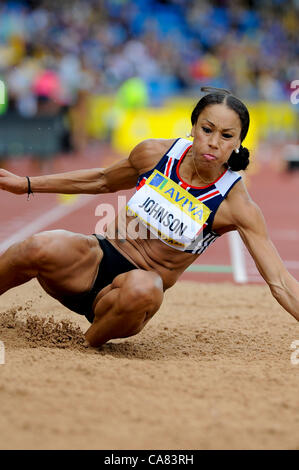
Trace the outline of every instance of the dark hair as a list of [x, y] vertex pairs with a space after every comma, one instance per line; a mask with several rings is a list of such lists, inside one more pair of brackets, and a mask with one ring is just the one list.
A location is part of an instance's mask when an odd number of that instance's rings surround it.
[[[201, 98], [193, 110], [191, 116], [191, 120], [192, 126], [196, 124], [199, 116], [206, 106], [217, 104], [224, 104], [238, 114], [241, 122], [241, 132], [240, 137], [241, 143], [245, 138], [249, 128], [250, 119], [247, 107], [236, 97], [226, 90], [212, 87], [202, 87], [201, 91], [209, 93]], [[239, 154], [233, 151], [227, 163], [230, 168], [234, 171], [245, 170], [249, 164], [249, 150], [241, 145], [239, 149]]]

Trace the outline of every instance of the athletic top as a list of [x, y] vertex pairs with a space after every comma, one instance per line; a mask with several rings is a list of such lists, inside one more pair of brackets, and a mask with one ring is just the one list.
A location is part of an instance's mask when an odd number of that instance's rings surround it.
[[176, 249], [195, 254], [202, 254], [220, 235], [212, 230], [213, 221], [218, 208], [231, 189], [241, 178], [240, 174], [227, 168], [218, 179], [208, 185], [201, 187], [189, 185], [182, 179], [179, 173], [180, 166], [187, 152], [192, 146], [192, 142], [186, 139], [178, 138], [157, 164], [154, 168], [142, 174], [138, 179], [135, 195], [129, 201], [127, 207], [128, 215], [135, 215], [163, 242]]

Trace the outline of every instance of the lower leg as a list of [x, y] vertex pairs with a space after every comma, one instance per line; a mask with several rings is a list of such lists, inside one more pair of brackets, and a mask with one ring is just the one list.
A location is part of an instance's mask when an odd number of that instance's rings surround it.
[[[84, 335], [87, 341], [92, 347], [97, 347], [105, 343], [111, 339], [128, 337], [136, 334], [141, 331], [150, 318], [156, 313], [162, 303], [163, 295], [163, 288], [161, 278], [153, 273], [144, 272], [137, 270], [117, 276], [111, 285], [106, 287], [94, 309], [95, 317], [94, 322]], [[141, 285], [138, 285], [138, 274], [140, 279]]]
[[137, 333], [137, 326], [136, 317], [141, 320], [146, 318], [146, 312], [143, 311], [139, 312], [134, 312], [134, 317], [129, 318], [124, 322], [120, 315], [119, 302], [119, 289], [113, 289], [100, 300], [95, 310], [95, 320], [85, 334], [85, 338], [90, 345], [96, 347], [105, 343], [111, 339], [127, 337]]

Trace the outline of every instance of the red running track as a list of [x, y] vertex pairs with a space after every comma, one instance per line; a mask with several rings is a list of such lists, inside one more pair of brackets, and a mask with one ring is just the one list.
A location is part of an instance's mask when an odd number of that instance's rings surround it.
[[[62, 197], [54, 194], [37, 194], [28, 201], [25, 195], [17, 196], [1, 191], [0, 196], [1, 203], [0, 226], [0, 252], [7, 248], [10, 244], [31, 234], [42, 230], [63, 229], [89, 234], [94, 232], [96, 224], [100, 218], [95, 215], [96, 207], [101, 203], [112, 203], [117, 211], [117, 196], [124, 195], [128, 198], [132, 191], [108, 195]], [[280, 173], [268, 163], [260, 166], [258, 173], [250, 176], [248, 188], [252, 198], [261, 208], [264, 214], [270, 236], [290, 272], [299, 280], [299, 172], [287, 173]], [[55, 173], [83, 168], [106, 167], [120, 158], [108, 145], [100, 145], [89, 149], [85, 156], [63, 155], [56, 157], [47, 171], [36, 168], [30, 159], [13, 159], [6, 164], [5, 168], [20, 175], [33, 175], [45, 173]], [[181, 279], [197, 280], [202, 282], [233, 281], [231, 265], [231, 259], [227, 235], [224, 235], [202, 255], [192, 267], [192, 271], [184, 273]], [[252, 260], [245, 249], [246, 267], [249, 282], [259, 282], [263, 281], [258, 273]]]

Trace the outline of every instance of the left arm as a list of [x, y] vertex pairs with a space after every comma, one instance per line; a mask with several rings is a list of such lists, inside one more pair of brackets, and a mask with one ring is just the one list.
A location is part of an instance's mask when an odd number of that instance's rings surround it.
[[238, 206], [238, 210], [235, 211], [235, 225], [242, 239], [253, 259], [261, 275], [269, 286], [272, 294], [282, 307], [290, 313], [293, 317], [299, 321], [299, 283], [288, 271], [282, 261], [275, 247], [269, 237], [263, 215], [257, 205], [250, 200], [243, 201]]

